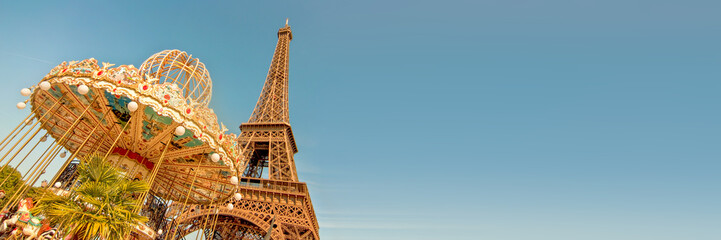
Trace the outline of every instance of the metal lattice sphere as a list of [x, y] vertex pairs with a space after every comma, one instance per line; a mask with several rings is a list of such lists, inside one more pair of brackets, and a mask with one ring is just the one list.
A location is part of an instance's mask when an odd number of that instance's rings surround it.
[[209, 73], [205, 68], [204, 64], [196, 58], [192, 58], [192, 55], [180, 50], [164, 50], [153, 55], [144, 62], [140, 68], [140, 73], [142, 77], [147, 77], [158, 79], [158, 84], [167, 83], [172, 83], [177, 84], [182, 91], [186, 101], [191, 100], [204, 106], [207, 106], [211, 99], [212, 91], [212, 82]]

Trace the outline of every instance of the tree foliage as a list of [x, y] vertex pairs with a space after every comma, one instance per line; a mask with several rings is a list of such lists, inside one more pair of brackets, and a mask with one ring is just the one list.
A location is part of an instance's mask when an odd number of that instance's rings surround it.
[[5, 205], [10, 198], [24, 185], [21, 174], [15, 169], [9, 166], [5, 166], [0, 173], [0, 184], [1, 182], [0, 189], [5, 192], [5, 197], [0, 200], [0, 207]]
[[136, 202], [132, 195], [149, 190], [147, 184], [143, 181], [133, 181], [124, 177], [120, 171], [98, 156], [91, 156], [82, 161], [78, 170], [78, 179], [81, 184], [68, 194], [60, 196], [53, 194], [46, 194], [32, 211], [44, 215], [51, 223], [60, 225], [68, 233], [72, 234], [78, 239], [123, 239], [139, 223], [145, 223], [148, 219], [132, 212]]

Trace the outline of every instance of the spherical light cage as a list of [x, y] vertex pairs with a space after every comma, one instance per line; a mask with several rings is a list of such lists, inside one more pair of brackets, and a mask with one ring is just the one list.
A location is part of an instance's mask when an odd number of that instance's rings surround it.
[[205, 68], [204, 64], [198, 59], [187, 53], [179, 50], [164, 50], [153, 55], [142, 64], [139, 71], [142, 77], [148, 77], [158, 79], [158, 84], [167, 83], [173, 83], [178, 85], [182, 91], [186, 101], [191, 100], [204, 106], [207, 106], [211, 99], [212, 93], [212, 82], [209, 73]]

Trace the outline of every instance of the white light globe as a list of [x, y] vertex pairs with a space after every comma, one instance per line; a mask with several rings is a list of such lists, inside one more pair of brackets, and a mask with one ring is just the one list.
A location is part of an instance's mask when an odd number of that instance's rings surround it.
[[232, 176], [230, 179], [231, 184], [235, 185], [238, 184], [239, 180], [237, 176]]
[[62, 184], [60, 183], [62, 182], [56, 182], [54, 185], [55, 188], [60, 188]]
[[133, 112], [137, 110], [138, 108], [138, 104], [136, 102], [132, 101], [128, 103], [127, 107], [130, 112]]
[[160, 235], [162, 235], [163, 231], [164, 230], [160, 229], [156, 232]]
[[23, 102], [18, 102], [16, 105], [17, 108], [20, 109], [24, 109], [26, 106], [27, 105]]
[[234, 195], [234, 199], [237, 201], [241, 200], [242, 199], [242, 195], [239, 193], [235, 193]]
[[227, 208], [230, 210], [232, 210], [234, 207], [232, 203], [228, 203]]
[[220, 159], [220, 155], [218, 153], [215, 153], [211, 154], [211, 160], [214, 162], [218, 162]]
[[40, 83], [39, 86], [42, 90], [46, 90], [46, 92], [49, 88], [50, 90], [51, 84], [49, 82], [45, 81], [44, 81]]
[[79, 91], [77, 92], [83, 95], [87, 94], [89, 91], [89, 90], [88, 86], [87, 86], [83, 84], [79, 86], [78, 86], [77, 90]]
[[21, 92], [20, 90], [22, 96], [27, 97], [33, 92], [31, 90], [27, 88], [23, 88], [22, 90], [21, 88]]
[[186, 129], [182, 126], [177, 126], [179, 127], [176, 127], [175, 131], [175, 135], [180, 136], [185, 134]]

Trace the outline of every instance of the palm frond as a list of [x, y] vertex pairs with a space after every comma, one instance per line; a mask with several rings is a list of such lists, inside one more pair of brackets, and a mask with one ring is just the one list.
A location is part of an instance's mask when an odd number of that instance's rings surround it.
[[133, 212], [137, 200], [130, 198], [132, 194], [146, 191], [150, 188], [142, 181], [132, 181], [124, 178], [121, 172], [98, 156], [92, 156], [85, 159], [78, 169], [78, 181], [82, 183], [72, 190], [70, 194], [62, 196], [47, 194], [39, 200], [33, 212], [37, 214], [43, 214], [53, 224], [64, 226], [66, 232], [74, 235], [80, 239], [95, 239], [99, 237], [103, 239], [122, 239], [133, 230], [138, 223], [145, 223], [148, 219]]

